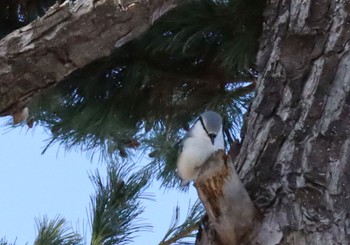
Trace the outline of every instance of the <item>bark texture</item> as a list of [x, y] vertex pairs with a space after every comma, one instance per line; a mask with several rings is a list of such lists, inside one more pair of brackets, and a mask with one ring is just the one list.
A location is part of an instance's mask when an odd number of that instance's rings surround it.
[[128, 41], [139, 36], [160, 16], [177, 5], [182, 0], [126, 0], [122, 1], [110, 0], [78, 0], [74, 2], [67, 1], [61, 5], [55, 5], [41, 18], [34, 21], [28, 25], [11, 33], [0, 41], [0, 116], [14, 114], [23, 109], [28, 100], [35, 94], [57, 83], [74, 71], [99, 58], [109, 55], [114, 48], [119, 47]]
[[195, 184], [199, 197], [205, 208], [207, 217], [201, 226], [201, 229], [196, 241], [196, 245], [223, 245], [228, 244], [232, 245], [249, 244], [259, 227], [259, 215], [256, 210], [235, 169], [231, 160], [223, 151], [218, 151], [209, 158], [200, 170], [199, 176], [196, 180]]
[[350, 3], [346, 0], [298, 0], [294, 1], [272, 0], [266, 10], [264, 31], [257, 63], [261, 73], [257, 87], [257, 93], [249, 113], [242, 147], [235, 164], [254, 202], [264, 214], [262, 225], [258, 238], [253, 244], [282, 244], [311, 245], [350, 244], [350, 93], [350, 55], [349, 51], [350, 29]]

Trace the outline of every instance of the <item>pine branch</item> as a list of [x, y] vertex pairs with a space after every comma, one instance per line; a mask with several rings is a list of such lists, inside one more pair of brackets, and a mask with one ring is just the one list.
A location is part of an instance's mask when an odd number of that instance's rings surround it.
[[179, 210], [180, 212], [178, 205], [175, 209], [172, 222], [169, 229], [165, 235], [163, 239], [159, 244], [160, 245], [165, 245], [174, 244], [178, 242], [182, 239], [188, 237], [193, 237], [193, 232], [197, 230], [198, 230], [199, 225], [198, 225], [205, 212], [205, 211], [202, 205], [198, 199], [189, 211], [185, 221], [180, 225], [178, 225], [179, 221]]
[[[57, 142], [69, 150], [76, 148], [94, 153], [99, 152], [101, 158], [121, 159], [132, 155], [135, 149], [146, 150], [153, 153], [153, 158], [147, 168], [152, 169], [153, 177], [162, 181], [162, 186], [167, 188], [178, 186], [178, 179], [175, 171], [177, 154], [176, 145], [188, 127], [202, 111], [209, 109], [217, 111], [224, 116], [225, 136], [228, 146], [238, 138], [243, 116], [253, 96], [254, 84], [246, 86], [243, 83], [254, 79], [245, 68], [239, 71], [238, 67], [252, 67], [259, 30], [258, 17], [262, 14], [261, 3], [250, 14], [246, 8], [252, 5], [252, 0], [213, 1], [209, 0], [199, 0], [189, 5], [183, 6], [158, 20], [152, 29], [143, 36], [121, 47], [111, 57], [97, 61], [71, 76], [50, 91], [32, 100], [29, 111], [37, 123], [49, 129], [52, 134], [47, 147]], [[253, 54], [246, 54], [243, 48], [249, 49]], [[236, 43], [234, 50], [229, 49], [232, 43]], [[234, 23], [228, 22], [228, 18], [234, 20]], [[243, 60], [229, 60], [238, 57]], [[230, 66], [224, 63], [237, 65]]]
[[7, 241], [6, 237], [4, 237], [0, 239], [0, 245], [16, 245], [16, 241], [12, 243], [11, 243]]
[[91, 245], [99, 245], [126, 244], [132, 241], [136, 232], [144, 230], [149, 230], [151, 226], [137, 222], [139, 216], [143, 213], [144, 209], [141, 205], [140, 198], [148, 198], [143, 193], [143, 191], [147, 185], [148, 173], [136, 173], [130, 174], [130, 168], [111, 166], [109, 166], [107, 173], [107, 180], [104, 182], [98, 172], [93, 176], [90, 177], [94, 184], [96, 189], [95, 195], [91, 197], [92, 208], [91, 213], [91, 224], [92, 232]]
[[185, 237], [189, 237], [191, 233], [198, 230], [198, 225], [197, 223], [187, 227], [187, 229], [180, 232], [175, 235], [171, 238], [167, 240], [160, 242], [159, 245], [169, 245], [174, 244], [179, 240]]
[[72, 229], [67, 223], [65, 219], [58, 216], [52, 220], [47, 220], [49, 219], [45, 216], [41, 219], [36, 219], [36, 225], [38, 233], [33, 245], [75, 245], [82, 244], [82, 237], [78, 234], [72, 231]]
[[265, 5], [265, 1], [245, 0], [217, 1], [207, 0], [198, 0], [183, 5], [170, 12], [155, 24], [153, 28], [149, 31], [149, 38], [145, 43], [148, 50], [155, 54], [162, 52], [167, 52], [173, 54], [181, 54], [186, 57], [195, 54], [203, 59], [208, 54], [215, 54], [210, 59], [212, 63], [220, 66], [226, 70], [233, 71], [237, 71], [250, 66], [254, 63], [255, 56], [258, 46], [258, 39], [261, 33], [262, 25], [256, 23], [262, 23], [262, 12]]

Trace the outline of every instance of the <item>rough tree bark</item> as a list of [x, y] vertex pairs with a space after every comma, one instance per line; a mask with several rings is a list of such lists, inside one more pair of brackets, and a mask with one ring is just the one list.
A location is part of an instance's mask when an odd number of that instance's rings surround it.
[[67, 1], [61, 5], [54, 5], [45, 15], [26, 26], [11, 33], [0, 41], [0, 116], [13, 115], [22, 109], [31, 97], [42, 90], [54, 85], [74, 71], [97, 59], [111, 54], [112, 50], [137, 37], [151, 26], [153, 22], [163, 14], [183, 1], [178, 0], [78, 0], [74, 2]]
[[258, 65], [261, 72], [256, 96], [250, 110], [241, 151], [235, 163], [254, 202], [265, 215], [260, 236], [260, 244], [289, 244], [306, 245], [350, 244], [350, 93], [350, 55], [349, 51], [350, 27], [350, 5], [348, 0], [308, 0], [288, 1], [276, 0], [271, 2], [266, 11], [266, 22], [264, 28], [264, 34], [258, 56]]
[[[258, 210], [264, 215], [257, 237], [240, 243], [267, 245], [281, 244], [310, 245], [350, 244], [350, 68], [350, 3], [346, 0], [303, 0], [291, 1], [275, 0], [270, 2], [265, 14], [264, 30], [257, 61], [261, 76], [258, 82], [256, 96], [251, 106], [246, 123], [241, 150], [234, 164]], [[207, 236], [211, 232], [220, 233], [214, 226], [208, 227]], [[204, 187], [196, 184], [200, 196]], [[205, 202], [212, 194], [200, 198]], [[236, 213], [230, 219], [241, 219]], [[216, 221], [208, 215], [209, 224]], [[226, 210], [221, 209], [222, 214], [231, 214]]]

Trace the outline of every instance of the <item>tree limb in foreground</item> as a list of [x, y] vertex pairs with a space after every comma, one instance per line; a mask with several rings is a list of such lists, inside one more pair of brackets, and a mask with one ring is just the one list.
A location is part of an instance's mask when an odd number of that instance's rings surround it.
[[163, 14], [177, 5], [182, 0], [154, 0], [150, 1], [144, 0], [133, 0], [126, 2], [110, 0], [78, 0], [74, 2], [67, 1], [61, 5], [53, 5], [45, 15], [26, 26], [15, 31], [0, 40], [0, 116], [11, 115], [22, 110], [30, 98], [41, 91], [56, 84], [74, 71], [99, 58], [110, 55], [113, 49], [135, 38], [148, 29], [155, 20]]

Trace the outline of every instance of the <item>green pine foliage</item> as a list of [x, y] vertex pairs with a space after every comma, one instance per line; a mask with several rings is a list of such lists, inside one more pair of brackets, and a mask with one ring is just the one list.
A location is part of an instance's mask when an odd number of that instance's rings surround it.
[[137, 172], [130, 174], [130, 168], [117, 168], [113, 166], [108, 167], [107, 180], [103, 182], [103, 180], [98, 172], [94, 175], [90, 177], [95, 186], [96, 190], [95, 195], [91, 196], [92, 209], [91, 212], [91, 222], [92, 232], [91, 245], [103, 245], [126, 244], [131, 242], [136, 232], [140, 231], [149, 230], [151, 226], [136, 221], [145, 209], [141, 205], [140, 198], [151, 198], [143, 192], [147, 185], [147, 180], [150, 176], [144, 172]]
[[180, 211], [178, 205], [175, 209], [173, 218], [170, 225], [169, 229], [162, 240], [159, 245], [182, 244], [182, 239], [190, 237], [195, 237], [194, 232], [198, 230], [199, 224], [205, 213], [204, 207], [198, 199], [190, 209], [184, 222], [179, 225], [179, 218], [180, 220], [179, 213]]
[[[231, 0], [227, 1], [221, 0], [195, 0], [177, 8], [162, 18], [149, 32], [144, 46], [155, 56], [163, 52], [176, 56], [180, 55], [193, 60], [193, 62], [203, 62], [202, 67], [212, 68], [218, 72], [213, 74], [227, 75], [226, 79], [233, 79], [232, 75], [236, 74], [243, 69], [251, 66], [254, 61], [258, 46], [258, 41], [261, 31], [261, 25], [256, 23], [262, 23], [262, 10], [265, 4], [265, 1], [249, 0]], [[211, 68], [208, 72], [213, 75]]]
[[65, 219], [61, 217], [57, 217], [51, 220], [50, 221], [46, 216], [41, 219], [37, 219], [36, 225], [38, 233], [33, 245], [77, 245], [82, 244], [82, 237], [73, 231], [69, 224]]
[[158, 20], [151, 29], [138, 39], [128, 43], [114, 52], [110, 57], [99, 60], [76, 72], [56, 87], [33, 100], [30, 106], [31, 113], [37, 123], [45, 126], [51, 131], [52, 137], [49, 143], [58, 142], [68, 149], [78, 147], [83, 151], [102, 152], [102, 156], [116, 158], [129, 156], [136, 148], [149, 153], [152, 158], [148, 167], [154, 169], [154, 177], [161, 180], [166, 187], [177, 186], [179, 182], [175, 172], [177, 145], [186, 131], [200, 113], [208, 109], [217, 111], [224, 115], [226, 140], [228, 145], [238, 138], [242, 117], [252, 97], [256, 79], [252, 74], [261, 26], [257, 23], [261, 21], [263, 4], [259, 1], [249, 0], [214, 1], [208, 0], [197, 0], [181, 6]]

